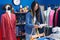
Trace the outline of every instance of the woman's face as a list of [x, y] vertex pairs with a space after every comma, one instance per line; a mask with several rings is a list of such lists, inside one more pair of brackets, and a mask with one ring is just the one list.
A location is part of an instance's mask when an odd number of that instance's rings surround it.
[[35, 11], [38, 9], [38, 5], [37, 2], [34, 8], [34, 12]]

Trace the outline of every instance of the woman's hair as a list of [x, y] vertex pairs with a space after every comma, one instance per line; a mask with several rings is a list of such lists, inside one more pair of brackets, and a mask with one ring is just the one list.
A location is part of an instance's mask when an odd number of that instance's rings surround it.
[[[33, 1], [31, 5], [32, 13], [33, 17], [34, 17], [34, 13], [35, 13], [36, 13], [36, 18], [37, 16], [38, 21], [40, 21], [40, 8], [38, 2]], [[34, 9], [34, 8], [37, 3], [38, 5], [38, 9], [34, 12]]]

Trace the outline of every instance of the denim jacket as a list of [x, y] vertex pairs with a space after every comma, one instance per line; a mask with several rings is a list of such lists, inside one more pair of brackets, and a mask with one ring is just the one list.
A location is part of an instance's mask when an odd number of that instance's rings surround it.
[[[32, 28], [34, 28], [33, 20], [32, 22], [33, 17], [31, 13], [32, 12], [28, 12], [26, 15], [26, 20], [25, 31], [27, 34], [31, 34], [32, 30]], [[40, 12], [40, 22], [37, 21], [37, 24], [42, 24], [43, 23], [42, 20], [42, 16]]]

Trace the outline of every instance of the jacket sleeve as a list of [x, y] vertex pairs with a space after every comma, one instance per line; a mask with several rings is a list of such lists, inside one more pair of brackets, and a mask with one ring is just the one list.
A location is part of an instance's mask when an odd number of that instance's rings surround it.
[[29, 11], [26, 15], [26, 26], [29, 27], [33, 28], [34, 27], [33, 23], [30, 23], [31, 19], [30, 21], [31, 15], [30, 17], [30, 13]]

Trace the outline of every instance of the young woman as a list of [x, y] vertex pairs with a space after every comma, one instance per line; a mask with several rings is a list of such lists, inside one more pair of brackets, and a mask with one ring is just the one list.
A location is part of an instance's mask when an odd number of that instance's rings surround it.
[[[32, 34], [32, 29], [35, 28], [35, 29], [38, 28], [39, 25], [43, 23], [42, 20], [42, 15], [40, 11], [40, 8], [38, 3], [34, 1], [31, 5], [31, 12], [28, 12], [26, 15], [26, 24], [25, 28], [26, 36], [26, 40], [30, 40], [31, 32]], [[39, 31], [42, 32], [44, 31]], [[39, 30], [41, 30], [40, 28]]]

